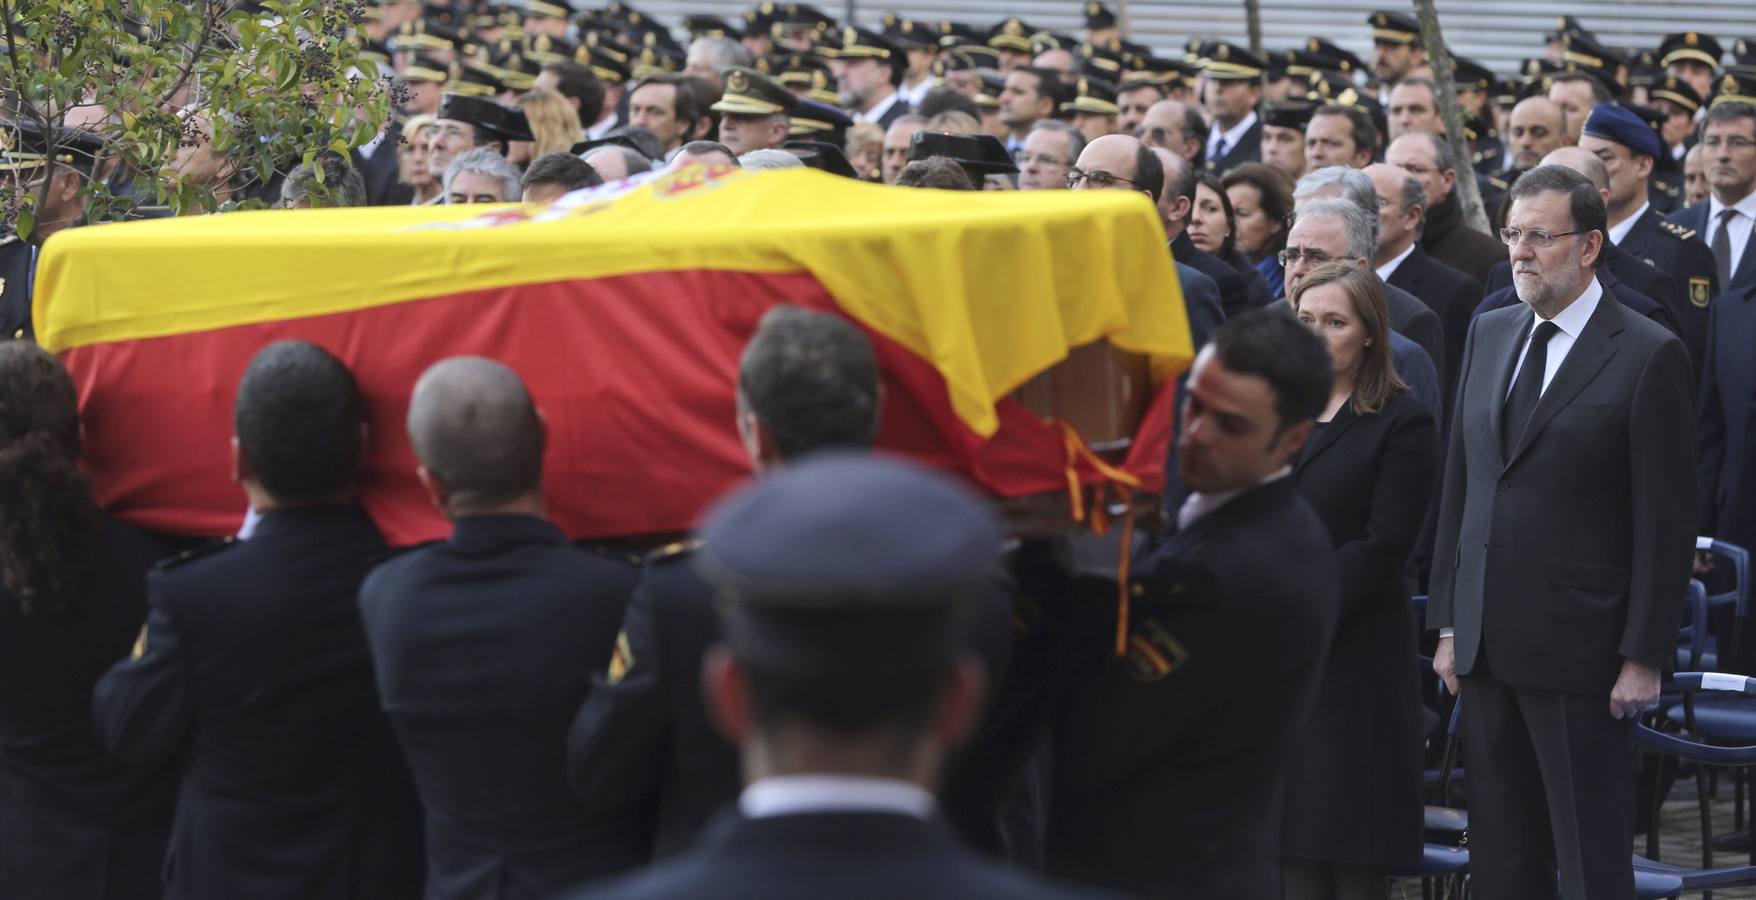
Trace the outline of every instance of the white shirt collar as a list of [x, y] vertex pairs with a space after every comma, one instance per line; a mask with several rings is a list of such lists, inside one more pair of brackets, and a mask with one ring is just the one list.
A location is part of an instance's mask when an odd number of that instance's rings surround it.
[[808, 774], [763, 778], [745, 788], [739, 798], [739, 811], [748, 818], [827, 812], [870, 812], [900, 814], [922, 819], [930, 818], [937, 808], [933, 795], [917, 785], [896, 779], [842, 775]]
[[1208, 144], [1208, 149], [1210, 156], [1216, 144], [1215, 135], [1224, 140], [1228, 152], [1237, 145], [1244, 135], [1257, 121], [1257, 114], [1252, 110], [1236, 125], [1224, 132], [1216, 132], [1219, 127], [1217, 122], [1210, 126], [1210, 136]]
[[612, 110], [597, 122], [588, 127], [585, 131], [586, 140], [598, 140], [615, 127], [617, 119], [616, 113]]
[[[1749, 219], [1756, 220], [1756, 190], [1731, 206], [1736, 209], [1744, 216]], [[1709, 198], [1710, 203], [1708, 220], [1710, 223], [1717, 218], [1727, 206], [1721, 203], [1716, 196], [1710, 193]]]
[[358, 149], [362, 158], [369, 160], [373, 158], [375, 153], [385, 140], [387, 132], [381, 129], [374, 136], [371, 140], [362, 145]]
[[1583, 293], [1563, 311], [1550, 320], [1571, 339], [1576, 341], [1598, 306], [1604, 291], [1598, 279], [1594, 276]]
[[[1251, 488], [1243, 488], [1210, 493], [1194, 492], [1187, 498], [1178, 513], [1178, 530], [1185, 529], [1201, 518], [1219, 509]], [[1289, 464], [1262, 479], [1255, 487], [1260, 487], [1289, 476], [1292, 470]]]
[[1413, 241], [1405, 250], [1391, 260], [1375, 269], [1380, 281], [1388, 281], [1403, 261], [1412, 254], [1418, 245], [1418, 241]]
[[1638, 210], [1620, 222], [1609, 227], [1606, 233], [1611, 244], [1618, 245], [1623, 241], [1636, 222], [1640, 220], [1650, 207], [1650, 202], [1643, 204]]
[[853, 117], [858, 122], [868, 122], [877, 123], [888, 113], [890, 109], [903, 99], [901, 92], [894, 91], [883, 101], [866, 113], [853, 112]]

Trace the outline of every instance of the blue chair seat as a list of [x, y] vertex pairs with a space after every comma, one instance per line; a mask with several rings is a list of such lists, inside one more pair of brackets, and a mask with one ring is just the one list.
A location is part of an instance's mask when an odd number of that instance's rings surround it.
[[1635, 870], [1635, 895], [1638, 900], [1662, 900], [1679, 897], [1684, 889], [1683, 879], [1674, 875], [1649, 871]]
[[1405, 878], [1440, 878], [1466, 871], [1469, 863], [1469, 853], [1465, 849], [1429, 843], [1424, 845], [1422, 858], [1418, 863], [1408, 866], [1392, 867], [1391, 876]]
[[1756, 879], [1756, 866], [1749, 865], [1724, 867], [1709, 869], [1696, 869], [1654, 861], [1636, 854], [1634, 861], [1636, 872], [1675, 877], [1681, 881], [1684, 890], [1692, 892], [1719, 888], [1751, 885]]
[[[1695, 730], [1704, 737], [1721, 740], [1756, 741], [1756, 701], [1741, 699], [1697, 699], [1694, 704]], [[1666, 716], [1673, 722], [1682, 726], [1686, 721], [1683, 705], [1679, 703], [1666, 709]]]
[[1468, 825], [1468, 811], [1446, 807], [1429, 805], [1424, 809], [1424, 830], [1427, 835], [1440, 834], [1455, 837], [1464, 833]]

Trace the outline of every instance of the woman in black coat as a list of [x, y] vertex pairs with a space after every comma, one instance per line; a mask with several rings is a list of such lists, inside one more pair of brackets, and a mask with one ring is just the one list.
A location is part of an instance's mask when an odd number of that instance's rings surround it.
[[116, 661], [128, 655], [146, 615], [145, 574], [162, 554], [160, 546], [100, 512], [78, 465], [81, 443], [74, 385], [58, 360], [32, 343], [17, 341], [0, 344], [0, 896], [8, 900], [146, 900], [162, 896], [162, 870], [176, 785], [174, 768], [140, 769], [117, 762], [99, 748], [94, 731], [91, 698], [94, 683]]
[[1300, 734], [1287, 775], [1287, 801], [1282, 844], [1287, 900], [1364, 900], [1388, 897], [1389, 868], [1419, 859], [1422, 844], [1420, 679], [1416, 663], [1416, 632], [1404, 572], [1438, 474], [1438, 438], [1433, 416], [1396, 376], [1389, 353], [1388, 312], [1378, 279], [1353, 264], [1329, 263], [1312, 270], [1292, 290], [1296, 315], [1326, 341], [1336, 368], [1330, 404], [1294, 463], [1294, 476], [1303, 495], [1328, 528], [1339, 564], [1342, 610], [1310, 717]]

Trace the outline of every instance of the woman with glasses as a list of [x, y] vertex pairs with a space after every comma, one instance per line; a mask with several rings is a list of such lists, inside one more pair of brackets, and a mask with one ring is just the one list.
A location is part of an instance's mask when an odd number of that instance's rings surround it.
[[1268, 306], [1273, 302], [1273, 296], [1262, 273], [1237, 247], [1236, 238], [1237, 224], [1233, 207], [1221, 180], [1212, 174], [1203, 172], [1196, 175], [1197, 187], [1187, 230], [1192, 241], [1198, 248], [1226, 262], [1246, 281], [1244, 308], [1224, 310], [1228, 318], [1246, 310]]
[[1416, 638], [1406, 567], [1438, 474], [1438, 440], [1434, 416], [1397, 375], [1390, 355], [1388, 311], [1379, 281], [1370, 271], [1341, 260], [1314, 267], [1291, 288], [1295, 315], [1324, 340], [1333, 361], [1334, 380], [1328, 405], [1294, 462], [1293, 478], [1331, 535], [1340, 573], [1342, 609], [1311, 713], [1288, 772], [1282, 847], [1286, 900], [1385, 900], [1391, 867], [1418, 860], [1422, 849], [1422, 716]]
[[1242, 253], [1262, 275], [1273, 301], [1285, 300], [1284, 271], [1276, 256], [1286, 245], [1287, 220], [1293, 209], [1292, 182], [1282, 170], [1260, 163], [1245, 163], [1232, 168], [1222, 177], [1222, 184], [1234, 212], [1236, 250]]
[[146, 576], [164, 549], [100, 511], [79, 465], [82, 439], [74, 383], [55, 357], [26, 340], [0, 344], [0, 896], [10, 900], [92, 900], [96, 898], [157, 898], [163, 893], [161, 877], [177, 782], [175, 766], [139, 767], [123, 764], [100, 749], [93, 726], [92, 687], [113, 663], [128, 656], [146, 616]]

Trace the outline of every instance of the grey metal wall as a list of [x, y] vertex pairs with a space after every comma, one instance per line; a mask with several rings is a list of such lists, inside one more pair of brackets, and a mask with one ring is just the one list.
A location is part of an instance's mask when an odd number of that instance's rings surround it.
[[[1731, 37], [1756, 37], [1756, 0], [1436, 0], [1448, 42], [1456, 52], [1473, 57], [1497, 71], [1510, 75], [1524, 57], [1542, 55], [1542, 35], [1563, 14], [1574, 15], [1611, 47], [1656, 47], [1662, 34], [1693, 28], [1717, 35], [1729, 46]], [[950, 19], [974, 24], [995, 22], [1015, 14], [1035, 26], [1078, 34], [1080, 0], [823, 0], [818, 5], [832, 15], [845, 16], [851, 8], [861, 24], [873, 24], [887, 11], [933, 20]], [[1370, 52], [1370, 36], [1364, 21], [1371, 9], [1407, 7], [1396, 0], [1261, 0], [1264, 45], [1270, 49], [1301, 45], [1310, 36], [1322, 36], [1365, 56]], [[1242, 0], [1191, 2], [1180, 0], [1128, 0], [1132, 37], [1164, 51], [1179, 50], [1189, 35], [1214, 36], [1243, 42], [1246, 34]], [[640, 9], [662, 17], [693, 13], [714, 13], [733, 19], [754, 3], [736, 0], [630, 0]]]

